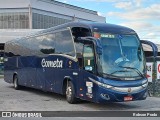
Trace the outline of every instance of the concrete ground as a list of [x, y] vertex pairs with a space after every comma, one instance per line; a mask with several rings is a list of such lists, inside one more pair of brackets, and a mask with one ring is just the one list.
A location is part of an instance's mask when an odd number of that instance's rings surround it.
[[14, 89], [12, 84], [5, 83], [3, 79], [0, 79], [0, 111], [104, 111], [108, 110], [110, 111], [121, 110], [132, 111], [136, 110], [137, 111], [143, 111], [141, 110], [148, 111], [160, 111], [160, 98], [153, 97], [149, 97], [145, 100], [141, 101], [137, 101], [121, 103], [116, 103], [100, 104], [83, 101], [78, 104], [70, 104], [67, 102], [66, 101], [64, 96], [58, 94], [52, 93], [48, 93], [41, 91], [29, 88], [24, 88], [21, 90], [16, 90]]

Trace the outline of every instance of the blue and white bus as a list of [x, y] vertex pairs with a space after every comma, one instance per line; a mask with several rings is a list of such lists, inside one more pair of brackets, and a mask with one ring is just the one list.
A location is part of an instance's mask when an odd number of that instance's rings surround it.
[[15, 88], [18, 89], [23, 86], [34, 88], [49, 92], [53, 92], [66, 95], [66, 100], [70, 103], [76, 103], [78, 98], [80, 99], [99, 103], [133, 101], [146, 99], [147, 95], [147, 88], [148, 82], [146, 76], [146, 61], [140, 40], [135, 31], [129, 28], [121, 26], [103, 23], [70, 22], [65, 24], [50, 28], [28, 36], [15, 40], [10, 41], [5, 44], [4, 80], [9, 83], [13, 83]]

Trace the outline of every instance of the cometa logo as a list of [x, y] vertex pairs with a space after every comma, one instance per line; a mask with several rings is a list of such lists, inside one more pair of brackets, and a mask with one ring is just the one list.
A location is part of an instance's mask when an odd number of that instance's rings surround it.
[[41, 62], [42, 67], [49, 67], [58, 68], [62, 68], [63, 64], [63, 61], [62, 60], [58, 60], [58, 59], [55, 61], [47, 61], [43, 58]]

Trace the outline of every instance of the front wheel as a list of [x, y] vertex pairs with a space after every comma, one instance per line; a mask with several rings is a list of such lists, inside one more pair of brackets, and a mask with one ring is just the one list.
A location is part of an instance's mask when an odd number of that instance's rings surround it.
[[13, 81], [14, 87], [16, 90], [20, 89], [20, 85], [18, 83], [18, 77], [19, 76], [15, 75]]
[[77, 102], [77, 100], [75, 96], [75, 91], [73, 83], [70, 81], [68, 81], [66, 89], [66, 99], [68, 103], [73, 104]]

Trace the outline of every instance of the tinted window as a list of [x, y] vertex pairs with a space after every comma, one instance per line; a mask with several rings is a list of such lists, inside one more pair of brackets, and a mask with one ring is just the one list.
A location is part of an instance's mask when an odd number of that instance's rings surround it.
[[29, 56], [30, 54], [34, 54], [33, 53], [32, 49], [28, 48], [30, 47], [29, 41], [28, 43], [28, 39], [19, 39], [21, 40], [17, 40], [10, 42], [6, 43], [5, 46], [5, 55], [9, 57], [18, 56]]
[[66, 30], [62, 31], [53, 33], [45, 34], [46, 35], [36, 37], [36, 39], [32, 38], [33, 39], [31, 44], [32, 48], [30, 48], [35, 50], [36, 52], [37, 50], [36, 54], [64, 54], [72, 56], [75, 56], [75, 52], [73, 43], [71, 35], [69, 30]]
[[42, 56], [46, 54], [64, 54], [72, 56], [75, 56], [74, 44], [73, 43], [71, 35], [69, 30], [64, 30], [66, 31], [61, 31], [59, 32], [46, 34], [39, 36], [35, 37], [31, 37], [27, 39], [21, 39], [13, 42], [8, 45], [7, 44], [6, 50], [10, 57], [11, 56], [15, 55], [30, 56], [36, 55], [38, 56]]
[[66, 31], [57, 32], [56, 35], [56, 39], [55, 43], [56, 41], [55, 45], [56, 45], [55, 53], [64, 54], [70, 55], [71, 56], [75, 56], [74, 44], [73, 43], [70, 31], [68, 30], [64, 30]]
[[39, 45], [40, 51], [44, 54], [54, 54], [55, 52], [55, 46], [56, 34], [54, 33], [52, 34], [44, 35], [42, 39], [41, 40], [40, 44]]

